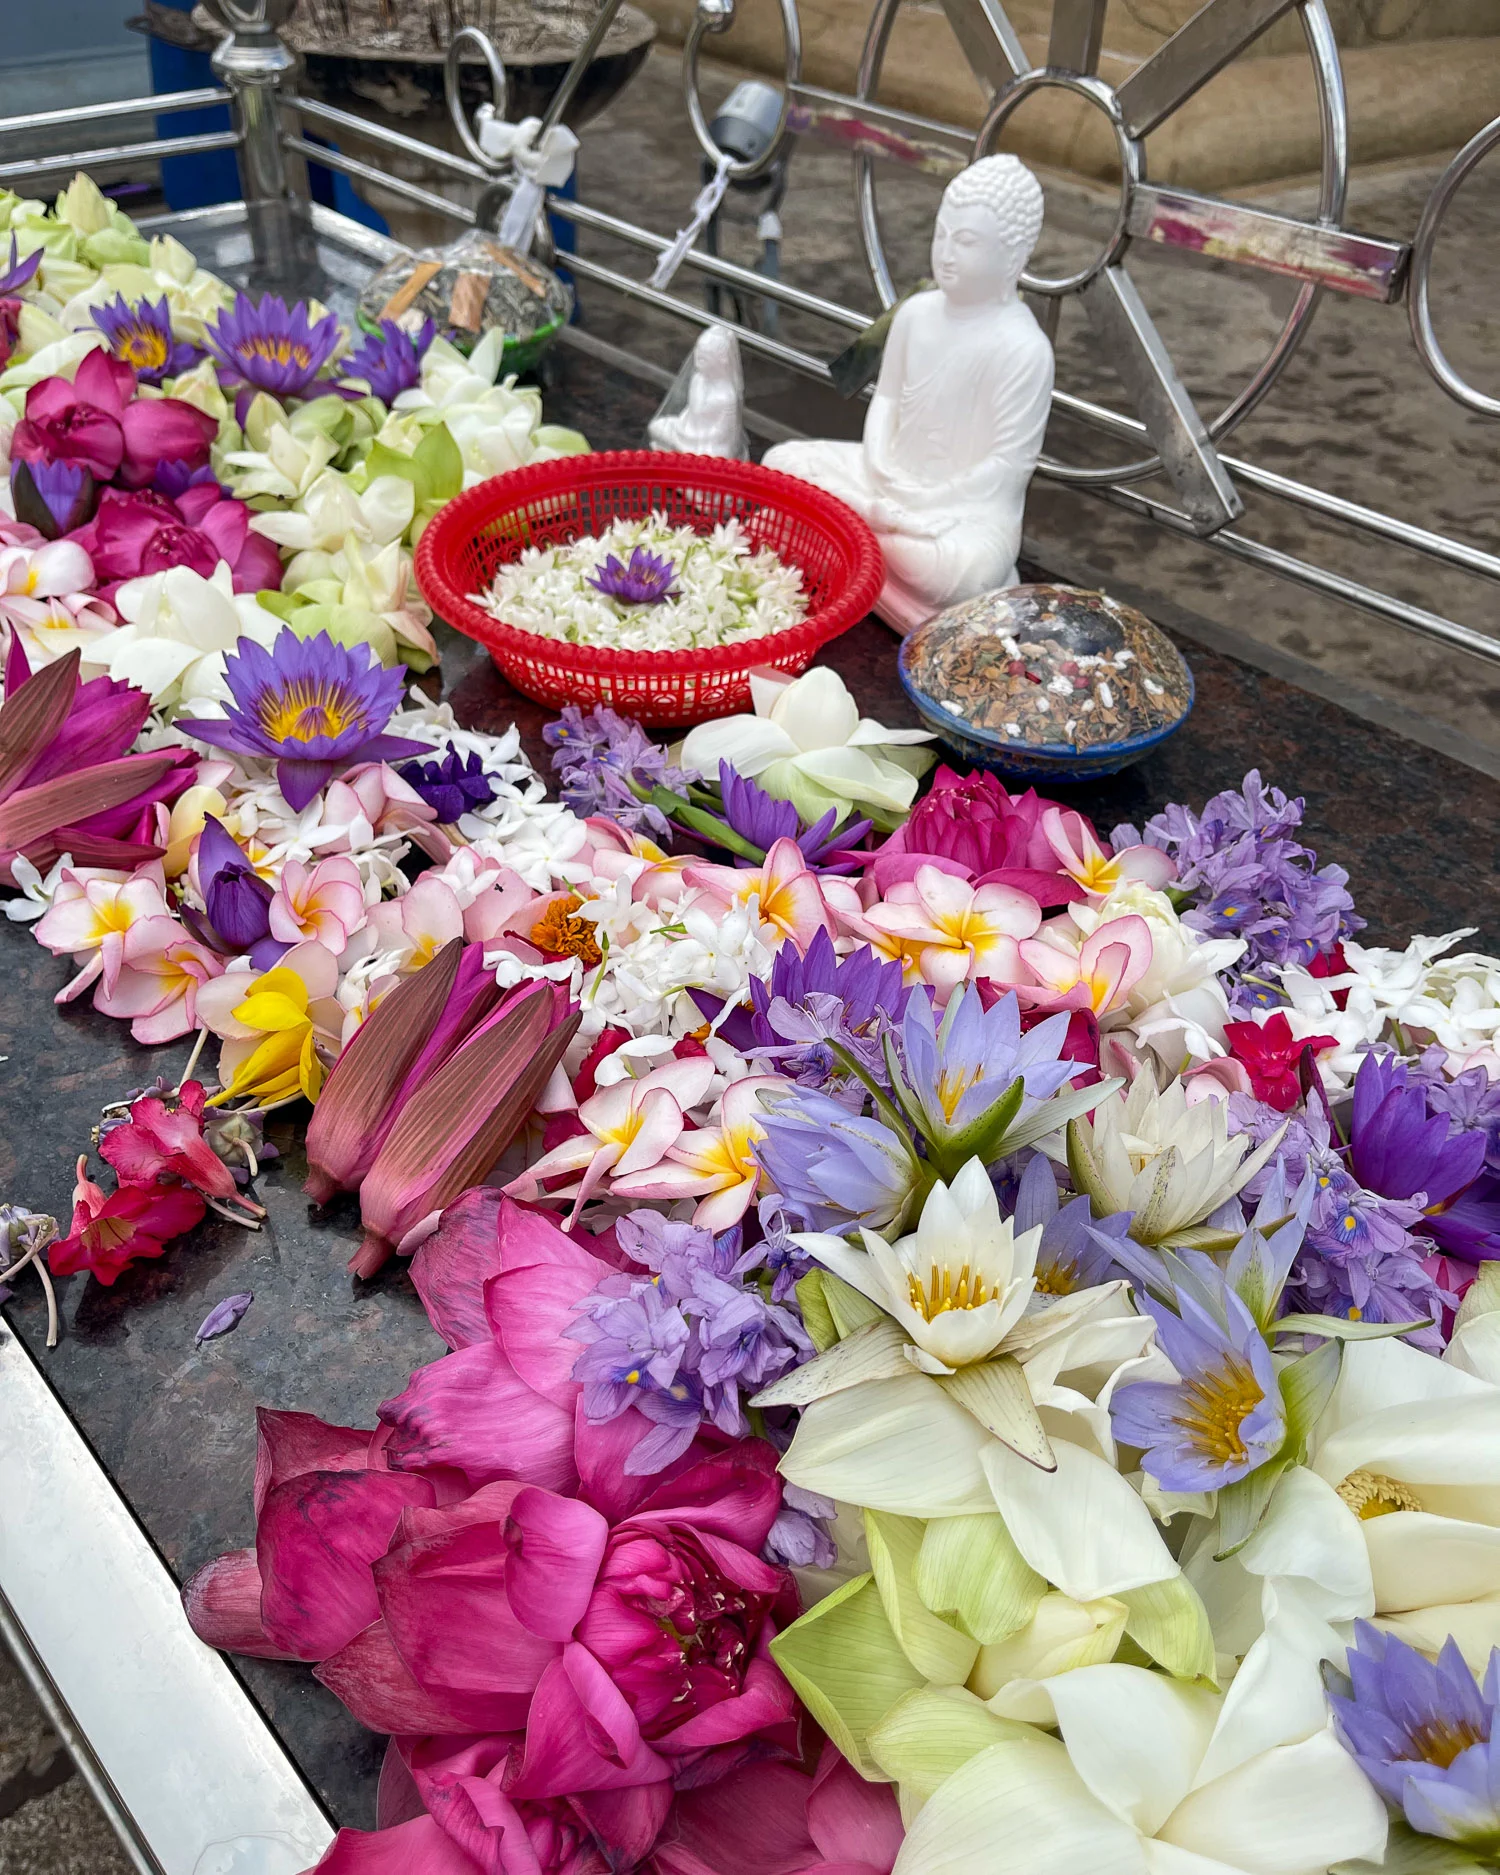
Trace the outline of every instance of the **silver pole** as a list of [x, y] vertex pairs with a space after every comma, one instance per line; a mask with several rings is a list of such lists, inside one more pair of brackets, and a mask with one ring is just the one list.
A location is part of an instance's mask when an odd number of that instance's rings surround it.
[[229, 31], [212, 55], [211, 66], [232, 93], [232, 113], [240, 144], [238, 156], [241, 185], [258, 274], [264, 283], [295, 288], [297, 274], [305, 272], [294, 191], [306, 196], [305, 168], [288, 166], [283, 146], [279, 92], [285, 78], [297, 65], [297, 56], [277, 34], [294, 9], [295, 0], [205, 0], [205, 6]]

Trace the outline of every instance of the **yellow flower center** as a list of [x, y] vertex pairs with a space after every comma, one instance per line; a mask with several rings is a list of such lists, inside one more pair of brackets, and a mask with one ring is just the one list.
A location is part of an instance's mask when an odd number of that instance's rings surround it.
[[1223, 1463], [1241, 1463], [1249, 1454], [1240, 1430], [1243, 1421], [1265, 1395], [1248, 1364], [1230, 1354], [1218, 1370], [1181, 1383], [1182, 1403], [1172, 1416], [1185, 1431], [1199, 1453]]
[[311, 355], [306, 346], [283, 337], [257, 334], [247, 339], [240, 348], [243, 354], [284, 365], [294, 363], [303, 368], [311, 367]]
[[934, 1090], [947, 1120], [952, 1121], [964, 1096], [981, 1076], [978, 1067], [969, 1072], [958, 1070], [946, 1070], [940, 1073]]
[[587, 968], [593, 968], [602, 961], [594, 924], [575, 915], [583, 901], [577, 895], [553, 902], [531, 929], [531, 941], [540, 949], [556, 956], [578, 956]]
[[116, 340], [116, 354], [122, 361], [139, 370], [155, 370], [165, 365], [168, 358], [167, 337], [156, 326], [139, 325], [122, 330]]
[[278, 693], [268, 693], [261, 698], [258, 712], [261, 726], [269, 738], [279, 742], [307, 742], [319, 736], [334, 738], [362, 722], [362, 714], [357, 701], [338, 689], [300, 679]]
[[988, 1290], [983, 1279], [966, 1261], [955, 1274], [951, 1266], [931, 1264], [926, 1287], [915, 1273], [908, 1273], [909, 1299], [912, 1307], [929, 1323], [944, 1312], [975, 1309], [994, 1299], [997, 1292], [992, 1286]]
[[1351, 1473], [1336, 1487], [1339, 1496], [1362, 1521], [1402, 1511], [1419, 1511], [1423, 1508], [1420, 1500], [1410, 1487], [1385, 1475], [1361, 1469]]
[[1044, 1267], [1038, 1266], [1035, 1278], [1035, 1293], [1042, 1295], [1063, 1296], [1076, 1293], [1080, 1286], [1078, 1264], [1058, 1261]]

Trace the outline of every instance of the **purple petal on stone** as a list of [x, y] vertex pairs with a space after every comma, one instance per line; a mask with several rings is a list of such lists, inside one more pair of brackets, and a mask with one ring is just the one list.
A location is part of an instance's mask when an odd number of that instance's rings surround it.
[[195, 1345], [200, 1346], [207, 1341], [231, 1332], [240, 1322], [253, 1303], [253, 1292], [244, 1292], [227, 1297], [214, 1306], [195, 1333]]

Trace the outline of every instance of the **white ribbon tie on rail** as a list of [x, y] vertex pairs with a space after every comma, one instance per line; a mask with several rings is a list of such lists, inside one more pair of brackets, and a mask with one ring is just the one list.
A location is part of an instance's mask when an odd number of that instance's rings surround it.
[[714, 176], [700, 191], [693, 204], [689, 223], [678, 231], [671, 245], [662, 252], [648, 283], [653, 289], [664, 290], [669, 285], [689, 251], [719, 206], [728, 187], [732, 158], [724, 154], [719, 160]]
[[535, 140], [542, 124], [538, 117], [527, 117], [514, 125], [495, 116], [492, 104], [483, 104], [476, 114], [479, 143], [489, 156], [510, 162], [518, 180], [497, 233], [500, 243], [521, 253], [529, 253], [547, 188], [561, 187], [572, 174], [578, 143], [576, 135], [564, 125], [555, 125], [539, 145]]

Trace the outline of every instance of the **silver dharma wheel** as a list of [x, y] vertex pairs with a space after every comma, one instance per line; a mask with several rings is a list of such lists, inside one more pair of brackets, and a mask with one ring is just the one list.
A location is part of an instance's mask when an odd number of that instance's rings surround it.
[[[1151, 453], [1103, 468], [1043, 459], [1052, 478], [1077, 485], [1115, 484], [1165, 472], [1196, 531], [1209, 535], [1238, 516], [1244, 508], [1216, 446], [1262, 401], [1306, 331], [1324, 287], [1388, 302], [1401, 296], [1407, 257], [1405, 245], [1363, 237], [1342, 228], [1348, 165], [1346, 104], [1337, 48], [1323, 0], [1210, 0], [1123, 82], [1113, 87], [1097, 74], [1108, 0], [1054, 0], [1045, 64], [1033, 66], [999, 0], [942, 0], [964, 57], [992, 99], [988, 115], [959, 162], [988, 155], [1016, 107], [1041, 90], [1058, 89], [1083, 97], [1102, 112], [1114, 133], [1120, 164], [1120, 196], [1112, 230], [1091, 263], [1064, 277], [1022, 276], [1027, 292], [1053, 302], [1076, 296], [1134, 405]], [[1148, 180], [1145, 139], [1281, 17], [1296, 8], [1318, 92], [1322, 155], [1317, 219], [1307, 222]], [[1143, 241], [1213, 253], [1216, 259], [1298, 280], [1296, 296], [1264, 361], [1227, 405], [1206, 420], [1195, 407], [1128, 271], [1132, 243]], [[875, 163], [865, 147], [855, 149], [856, 202], [864, 247], [877, 292], [887, 307], [898, 297], [879, 231]], [[875, 0], [855, 88], [860, 102], [878, 111], [881, 71], [901, 0]]]

